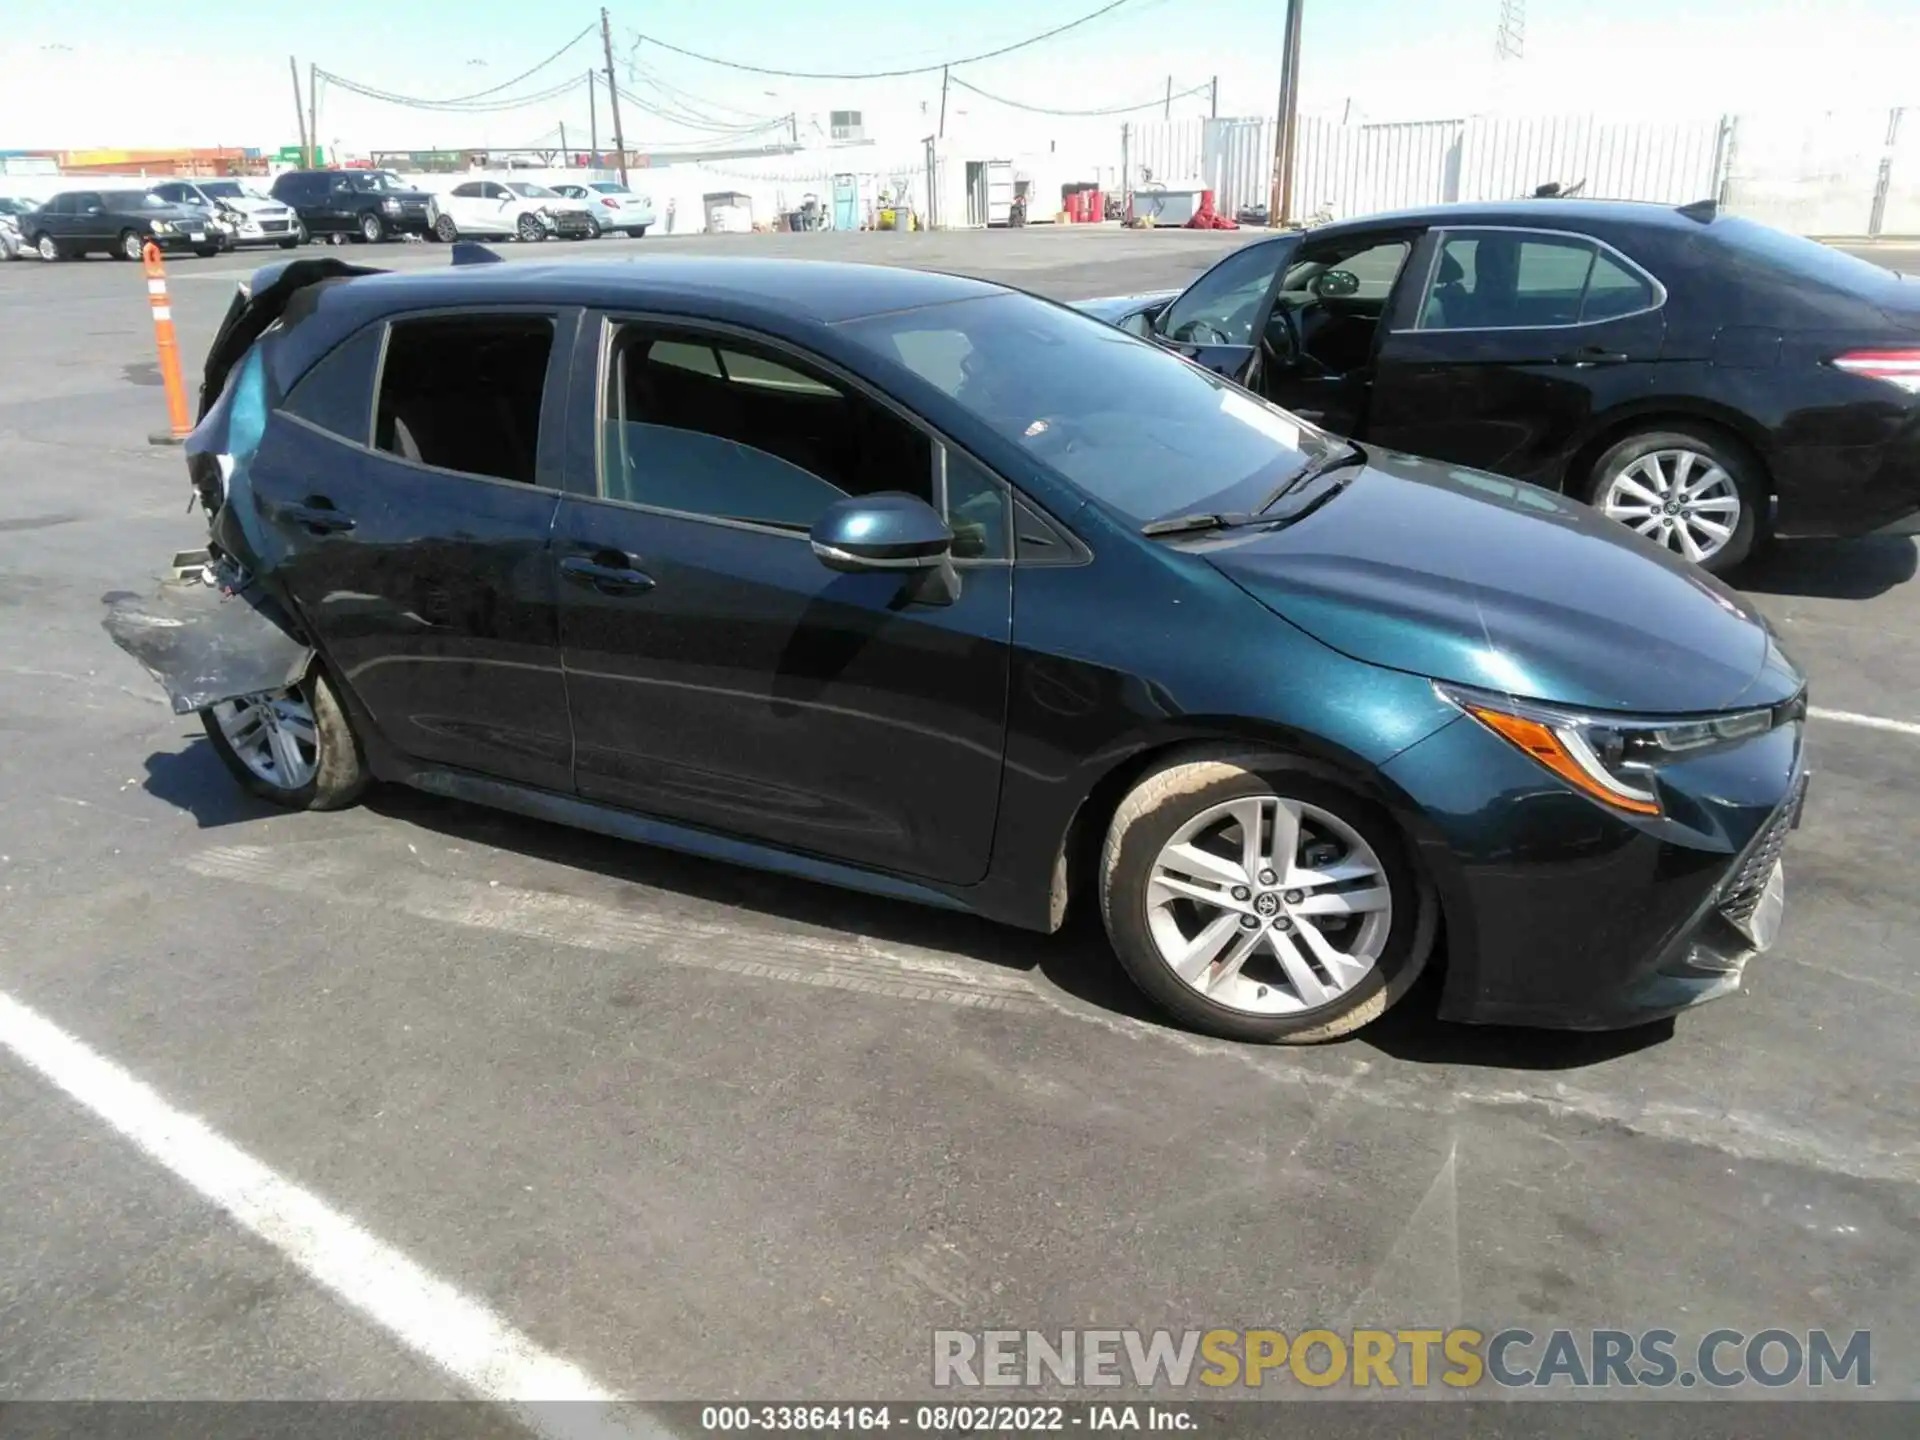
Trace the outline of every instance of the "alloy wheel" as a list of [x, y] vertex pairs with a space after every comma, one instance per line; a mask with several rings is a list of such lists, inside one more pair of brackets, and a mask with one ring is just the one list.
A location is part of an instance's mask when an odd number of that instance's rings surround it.
[[517, 222], [517, 236], [524, 243], [531, 243], [544, 239], [544, 229], [539, 219], [532, 215], [522, 215]]
[[1696, 563], [1708, 561], [1727, 545], [1740, 524], [1742, 502], [1737, 484], [1727, 470], [1709, 454], [1682, 448], [1656, 450], [1636, 458], [1608, 480], [1601, 494], [1601, 512]]
[[53, 262], [61, 258], [58, 243], [51, 235], [44, 234], [39, 237], [36, 247], [37, 251], [43, 261]]
[[1284, 1015], [1320, 1008], [1345, 996], [1373, 971], [1388, 943], [1393, 921], [1392, 894], [1381, 858], [1349, 824], [1318, 806], [1278, 796], [1250, 796], [1223, 802], [1199, 813], [1176, 831], [1154, 860], [1145, 894], [1148, 929], [1161, 959], [1180, 981], [1213, 1003], [1250, 1015]]
[[313, 711], [307, 699], [294, 690], [267, 696], [251, 696], [214, 705], [213, 716], [230, 748], [250, 773], [267, 784], [287, 791], [299, 791], [314, 780], [319, 764], [318, 733]]
[[122, 250], [127, 260], [138, 261], [143, 258], [144, 250], [144, 240], [135, 232], [130, 230], [122, 238]]
[[383, 222], [378, 216], [368, 212], [362, 218], [360, 228], [365, 240], [370, 243], [377, 242], [383, 238], [384, 230]]

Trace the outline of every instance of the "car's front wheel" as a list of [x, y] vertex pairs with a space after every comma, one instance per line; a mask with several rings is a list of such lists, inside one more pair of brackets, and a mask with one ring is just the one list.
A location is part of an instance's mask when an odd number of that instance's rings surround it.
[[59, 242], [50, 234], [42, 233], [35, 242], [35, 250], [43, 261], [52, 262], [64, 258], [64, 252]]
[[545, 236], [545, 228], [537, 216], [523, 213], [518, 219], [516, 229], [517, 238], [525, 244], [543, 240]]
[[1758, 465], [1739, 444], [1706, 428], [1676, 427], [1630, 434], [1607, 449], [1596, 461], [1589, 484], [1588, 501], [1610, 518], [1717, 574], [1729, 571], [1748, 557], [1761, 535], [1760, 515], [1768, 494]]
[[603, 232], [598, 220], [590, 215], [587, 221], [587, 239], [594, 240], [601, 238]]
[[359, 233], [366, 243], [379, 243], [385, 236], [385, 225], [380, 215], [373, 212], [368, 212], [362, 215], [359, 224]]
[[253, 794], [286, 808], [320, 810], [342, 808], [355, 802], [370, 780], [362, 752], [338, 696], [324, 674], [316, 670], [298, 685], [286, 691], [223, 702], [200, 713], [214, 749], [238, 781]]
[[118, 248], [118, 257], [131, 261], [143, 260], [145, 237], [135, 230], [130, 228], [120, 234]]
[[1344, 789], [1293, 768], [1276, 756], [1225, 755], [1174, 764], [1144, 778], [1124, 800], [1111, 822], [1101, 862], [1101, 904], [1107, 931], [1125, 971], [1150, 998], [1186, 1025], [1226, 1038], [1271, 1043], [1314, 1043], [1347, 1034], [1381, 1015], [1409, 989], [1428, 961], [1436, 919], [1435, 903], [1409, 861], [1396, 828], [1383, 812]]

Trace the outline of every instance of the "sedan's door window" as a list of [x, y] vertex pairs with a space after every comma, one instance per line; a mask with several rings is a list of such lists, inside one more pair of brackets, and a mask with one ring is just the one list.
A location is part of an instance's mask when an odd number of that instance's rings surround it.
[[1658, 299], [1650, 282], [1592, 242], [1578, 237], [1500, 230], [1450, 232], [1444, 239], [1421, 314], [1420, 329], [1431, 330], [1560, 327], [1615, 318], [1653, 307]]
[[608, 401], [601, 493], [610, 498], [690, 514], [805, 530], [832, 504], [850, 495], [902, 490], [934, 503], [932, 439], [884, 407], [851, 389], [745, 343], [713, 341], [633, 326], [618, 335]]
[[376, 448], [419, 464], [479, 476], [532, 484], [535, 478], [541, 408], [553, 335], [552, 321], [543, 315], [452, 315], [392, 323], [382, 366], [374, 435]]
[[1207, 345], [1252, 345], [1259, 313], [1289, 244], [1255, 243], [1227, 257], [1177, 298], [1159, 320], [1159, 333], [1176, 342]]

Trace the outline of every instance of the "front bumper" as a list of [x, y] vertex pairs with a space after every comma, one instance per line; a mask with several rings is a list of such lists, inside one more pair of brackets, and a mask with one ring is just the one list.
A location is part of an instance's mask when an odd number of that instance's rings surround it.
[[590, 234], [592, 227], [588, 213], [582, 210], [551, 212], [544, 219], [549, 233], [562, 238], [583, 238]]
[[413, 234], [430, 234], [438, 217], [438, 206], [405, 202], [399, 211], [381, 210], [381, 215], [388, 229], [395, 232]]
[[193, 251], [210, 247], [218, 248], [222, 241], [221, 232], [208, 228], [191, 231], [174, 230], [164, 234], [150, 234], [147, 238], [163, 252]]
[[1804, 720], [1791, 721], [1741, 744], [1662, 768], [1663, 816], [1647, 820], [1616, 814], [1571, 790], [1475, 722], [1462, 719], [1395, 758], [1385, 773], [1416, 800], [1421, 854], [1443, 898], [1447, 971], [1440, 1012], [1448, 1020], [1586, 1030], [1619, 1029], [1659, 1019], [1740, 989], [1748, 962], [1775, 940], [1784, 896], [1783, 850], [1805, 804]]
[[265, 220], [261, 221], [247, 220], [229, 228], [224, 237], [227, 245], [232, 248], [263, 246], [276, 246], [298, 237], [301, 232], [297, 221], [290, 217], [285, 219]]

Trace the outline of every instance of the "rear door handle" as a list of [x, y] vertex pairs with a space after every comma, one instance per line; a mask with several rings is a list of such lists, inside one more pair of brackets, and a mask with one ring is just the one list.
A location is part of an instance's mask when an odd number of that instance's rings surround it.
[[[569, 580], [604, 594], [638, 594], [651, 590], [655, 583], [651, 577], [627, 563], [602, 563], [602, 559], [585, 556], [568, 556], [560, 562], [560, 570]], [[627, 558], [623, 556], [618, 559], [624, 562]], [[604, 556], [607, 561], [613, 556]]]
[[322, 497], [309, 497], [308, 503], [284, 505], [277, 512], [283, 520], [303, 526], [312, 532], [320, 534], [346, 532], [356, 528], [354, 519], [338, 511]]
[[1586, 346], [1561, 357], [1562, 363], [1568, 363], [1578, 368], [1587, 368], [1595, 365], [1625, 363], [1631, 358], [1624, 353], [1611, 351], [1599, 346]]

